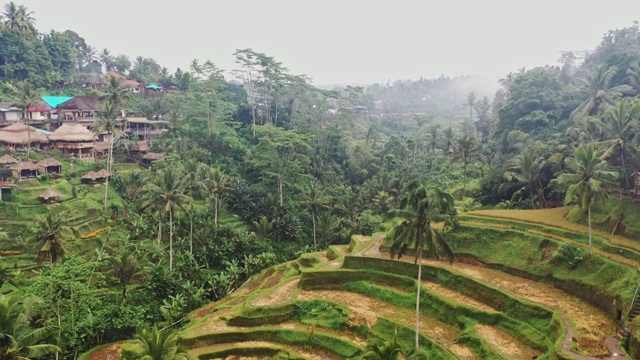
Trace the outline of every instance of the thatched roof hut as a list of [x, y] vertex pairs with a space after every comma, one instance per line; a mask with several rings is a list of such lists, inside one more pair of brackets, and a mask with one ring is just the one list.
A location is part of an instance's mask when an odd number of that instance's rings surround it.
[[84, 180], [88, 180], [95, 181], [99, 179], [105, 179], [113, 175], [105, 169], [102, 169], [96, 172], [92, 171], [84, 175], [81, 179]]
[[15, 159], [15, 158], [8, 154], [6, 154], [1, 157], [0, 158], [0, 165], [4, 165], [15, 164], [19, 162], [19, 160]]
[[150, 161], [162, 159], [164, 156], [164, 154], [162, 153], [154, 153], [150, 152], [144, 155], [143, 159], [146, 160]]
[[37, 132], [36, 128], [20, 123], [16, 123], [0, 129], [0, 144], [3, 144], [13, 146], [19, 145], [20, 146], [25, 146], [29, 144], [48, 143], [49, 141], [44, 134]]
[[96, 172], [92, 171], [91, 171], [81, 177], [81, 180], [88, 180], [95, 181], [97, 178], [98, 177]]
[[90, 131], [84, 126], [78, 123], [64, 123], [50, 135], [49, 139], [54, 142], [92, 142], [96, 139], [96, 135]]
[[63, 195], [63, 194], [53, 188], [49, 188], [46, 190], [41, 194], [37, 197], [44, 199], [46, 201], [47, 201], [52, 198], [56, 198], [64, 196]]
[[12, 171], [12, 175], [19, 180], [26, 178], [33, 178], [39, 175], [39, 171], [40, 167], [38, 165], [28, 161], [23, 161], [8, 167]]
[[54, 147], [59, 148], [62, 152], [64, 156], [74, 156], [83, 159], [94, 159], [94, 142], [96, 138], [95, 134], [90, 131], [84, 126], [78, 123], [63, 123], [60, 127], [53, 132], [49, 137]]
[[53, 158], [47, 158], [37, 163], [37, 164], [40, 168], [40, 172], [43, 173], [61, 173], [62, 167], [63, 164], [59, 161]]
[[137, 141], [132, 148], [132, 151], [144, 152], [148, 152], [150, 149], [149, 143], [147, 141], [143, 140], [139, 141]]

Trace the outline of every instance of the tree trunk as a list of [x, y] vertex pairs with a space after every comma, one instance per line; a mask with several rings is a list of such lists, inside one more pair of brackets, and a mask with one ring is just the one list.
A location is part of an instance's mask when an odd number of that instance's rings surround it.
[[630, 187], [627, 174], [625, 160], [624, 154], [624, 150], [625, 149], [621, 148], [621, 159], [623, 170], [623, 176], [625, 180], [626, 188], [629, 189]]
[[31, 141], [31, 132], [29, 123], [26, 117], [25, 118], [25, 122], [28, 128], [28, 145], [27, 156], [27, 160], [30, 161], [30, 157]]
[[[113, 150], [113, 134], [111, 134], [110, 140], [110, 144], [107, 162], [107, 171], [111, 173], [111, 166]], [[106, 177], [105, 187], [104, 208], [106, 211], [107, 207], [108, 196], [109, 182], [109, 176]]]
[[191, 205], [190, 220], [190, 253], [192, 256], [193, 252], [193, 225], [194, 219], [193, 208], [193, 204]]
[[218, 196], [216, 192], [214, 195], [214, 224], [218, 225]]
[[123, 284], [122, 295], [123, 293], [123, 297], [126, 301], [127, 297], [127, 285], [125, 284]]
[[170, 208], [169, 212], [170, 218], [169, 222], [170, 232], [170, 250], [169, 248], [170, 256], [170, 270], [174, 269], [173, 268], [173, 233], [172, 212], [172, 208]]
[[535, 205], [534, 198], [532, 192], [532, 185], [530, 184], [529, 188], [529, 192], [532, 208], [533, 209], [535, 210]]
[[282, 178], [280, 175], [278, 178], [278, 189], [280, 204], [280, 206], [283, 206], [283, 189]]
[[466, 198], [466, 192], [467, 174], [467, 165], [466, 161], [464, 161], [463, 168], [463, 199]]
[[417, 351], [419, 348], [419, 342], [420, 320], [420, 303], [421, 281], [422, 259], [422, 246], [420, 246], [418, 250], [418, 276], [417, 280], [416, 301], [416, 317], [415, 340], [415, 350]]
[[159, 217], [160, 217], [158, 221], [158, 231], [157, 244], [159, 245], [161, 244], [162, 230], [162, 225], [161, 218], [162, 214], [160, 212]]
[[592, 237], [591, 218], [591, 204], [589, 204], [588, 207], [588, 221], [589, 239], [589, 247], [591, 253], [592, 251]]
[[316, 236], [316, 223], [315, 214], [316, 213], [312, 212], [312, 217], [313, 229], [313, 233], [314, 249], [318, 248], [317, 247]]

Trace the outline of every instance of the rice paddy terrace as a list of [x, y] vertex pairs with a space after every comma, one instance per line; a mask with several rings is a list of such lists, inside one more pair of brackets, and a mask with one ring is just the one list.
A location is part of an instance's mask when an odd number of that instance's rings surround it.
[[[640, 278], [636, 269], [640, 258], [640, 247], [631, 240], [599, 233], [594, 238], [593, 254], [589, 256], [586, 236], [577, 225], [534, 223], [526, 213], [518, 219], [499, 212], [477, 212], [461, 216], [461, 227], [446, 234], [459, 258], [453, 262], [423, 260], [421, 308], [421, 348], [428, 351], [431, 359], [631, 359], [620, 347], [620, 328], [629, 324], [625, 321]], [[332, 246], [326, 251], [306, 254], [297, 260], [267, 269], [224, 299], [191, 313], [189, 324], [181, 333], [182, 342], [190, 354], [201, 359], [285, 358], [290, 359], [333, 359], [362, 358], [372, 337], [396, 342], [407, 350], [413, 348], [415, 319], [415, 296], [417, 269], [411, 256], [398, 260], [389, 260], [384, 232], [371, 236], [354, 236], [350, 245]], [[554, 261], [552, 255], [562, 242], [570, 243], [584, 250], [584, 260], [575, 270]], [[630, 344], [632, 353], [636, 352], [637, 342], [633, 329]], [[135, 351], [135, 345], [123, 345], [122, 352]]]

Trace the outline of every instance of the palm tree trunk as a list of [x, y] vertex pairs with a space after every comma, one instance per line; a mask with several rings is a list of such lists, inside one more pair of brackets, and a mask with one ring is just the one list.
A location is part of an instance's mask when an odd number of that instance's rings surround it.
[[214, 195], [214, 224], [218, 225], [218, 196], [216, 192]]
[[317, 247], [316, 236], [316, 225], [315, 212], [312, 212], [313, 231], [314, 249], [318, 248]]
[[589, 247], [591, 254], [592, 252], [592, 237], [591, 218], [591, 206], [589, 203], [588, 208], [588, 221], [589, 239]]
[[[110, 174], [111, 172], [111, 165], [113, 149], [113, 139], [111, 136], [110, 140], [110, 144], [107, 162], [107, 170]], [[109, 182], [109, 176], [106, 177], [105, 187], [104, 208], [106, 211], [107, 207], [108, 196]]]
[[467, 174], [467, 164], [465, 159], [463, 166], [463, 199], [466, 198], [466, 192]]
[[162, 214], [160, 212], [159, 217], [160, 217], [158, 221], [158, 231], [157, 244], [159, 245], [161, 244], [162, 230], [162, 225], [161, 218]]
[[169, 248], [170, 256], [170, 270], [174, 269], [173, 268], [173, 232], [172, 213], [172, 209], [171, 207], [169, 211], [170, 217], [169, 223], [170, 231], [170, 250]]
[[532, 208], [533, 209], [535, 210], [535, 205], [534, 198], [532, 192], [532, 188], [531, 183], [529, 187], [529, 192]]
[[191, 205], [190, 218], [190, 253], [192, 256], [193, 252], [193, 224], [194, 220], [193, 209], [193, 204]]
[[422, 246], [420, 246], [418, 250], [418, 258], [417, 256], [418, 264], [418, 275], [417, 279], [416, 300], [416, 318], [415, 339], [415, 346], [416, 352], [419, 348], [419, 342], [420, 320], [420, 303], [421, 281], [422, 259]]
[[625, 160], [624, 154], [624, 150], [625, 149], [621, 148], [621, 159], [623, 170], [623, 176], [625, 180], [625, 184], [627, 189], [631, 188], [630, 187], [627, 174]]
[[280, 175], [278, 178], [278, 190], [279, 194], [280, 206], [283, 206], [283, 189], [282, 178]]
[[30, 157], [31, 141], [31, 133], [29, 123], [26, 117], [25, 118], [25, 122], [28, 128], [28, 145], [27, 156], [27, 160], [30, 161]]

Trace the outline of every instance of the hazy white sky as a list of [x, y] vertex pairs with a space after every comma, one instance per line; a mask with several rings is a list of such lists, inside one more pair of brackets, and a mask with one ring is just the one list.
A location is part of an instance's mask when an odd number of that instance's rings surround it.
[[151, 57], [172, 71], [178, 67], [187, 68], [191, 59], [210, 60], [227, 71], [235, 68], [233, 53], [237, 48], [250, 48], [274, 57], [296, 74], [307, 74], [318, 84], [368, 83], [410, 78], [464, 75], [478, 75], [496, 79], [523, 66], [527, 68], [556, 63], [562, 50], [590, 50], [596, 47], [605, 31], [632, 25], [633, 20], [640, 20], [640, 0], [583, 1], [571, 0], [465, 0], [423, 1], [393, 0], [384, 1], [338, 0], [250, 0], [239, 1], [179, 0], [14, 0], [35, 12], [38, 30], [43, 31], [72, 29], [98, 50], [106, 47], [116, 54]]

